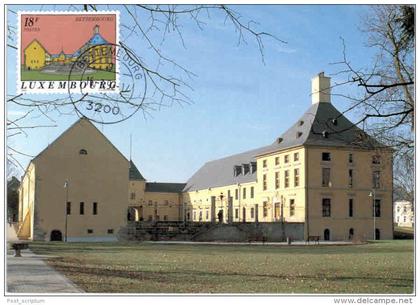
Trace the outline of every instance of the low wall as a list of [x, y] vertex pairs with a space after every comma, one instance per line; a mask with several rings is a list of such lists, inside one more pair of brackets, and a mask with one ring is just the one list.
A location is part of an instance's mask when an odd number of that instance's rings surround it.
[[277, 241], [275, 242], [285, 241], [287, 237], [291, 238], [293, 240], [304, 240], [304, 223], [263, 223], [258, 223], [225, 224], [217, 224], [205, 231], [202, 231], [193, 237], [193, 240], [198, 241], [251, 241], [255, 240], [262, 241]]

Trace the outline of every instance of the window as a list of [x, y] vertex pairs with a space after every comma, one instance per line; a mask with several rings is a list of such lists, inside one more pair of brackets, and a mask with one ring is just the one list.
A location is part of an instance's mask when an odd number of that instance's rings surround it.
[[82, 148], [79, 152], [80, 155], [87, 155], [87, 150], [83, 149]]
[[227, 193], [228, 195], [227, 194], [228, 198], [228, 200], [231, 196], [231, 191], [229, 189]]
[[235, 189], [235, 200], [238, 200], [239, 196], [239, 190], [237, 189]]
[[405, 224], [406, 220], [406, 216], [403, 217], [403, 221]]
[[405, 205], [403, 208], [403, 212], [406, 213], [407, 211], [407, 209]]
[[375, 217], [381, 217], [381, 200], [379, 199], [375, 199], [374, 209]]
[[331, 154], [328, 152], [322, 152], [322, 161], [331, 161]]
[[246, 199], [246, 189], [244, 186], [242, 193], [243, 197], [242, 195], [243, 199]]
[[87, 233], [90, 234], [94, 233], [93, 232], [93, 229], [87, 229]]
[[250, 217], [253, 218], [254, 218], [254, 208], [251, 208], [250, 213]]
[[263, 160], [263, 168], [266, 168], [267, 166], [267, 160], [265, 160], [267, 159]]
[[114, 232], [114, 230], [112, 229], [108, 229], [107, 232], [109, 234], [113, 234]]
[[253, 198], [254, 198], [254, 189], [253, 185], [250, 189], [250, 197]]
[[264, 191], [267, 190], [267, 176], [265, 173], [263, 176], [263, 189]]
[[136, 196], [135, 192], [131, 192], [130, 197], [131, 200], [133, 200], [137, 197]]
[[379, 155], [376, 155], [372, 156], [372, 164], [377, 165], [379, 165], [381, 163], [381, 159]]
[[239, 217], [239, 210], [237, 207], [235, 210], [235, 219], [238, 219]]
[[199, 221], [202, 221], [202, 212], [200, 209], [199, 214]]
[[285, 155], [284, 158], [284, 162], [285, 164], [289, 163], [289, 155]]
[[351, 228], [349, 230], [349, 239], [353, 239], [354, 234], [354, 230], [355, 229]]
[[289, 204], [289, 213], [290, 217], [294, 216], [295, 214], [295, 201], [294, 199], [290, 199]]
[[79, 209], [80, 215], [84, 215], [84, 202], [80, 202], [80, 211]]
[[267, 217], [268, 215], [268, 204], [265, 200], [263, 203], [263, 217]]
[[348, 161], [351, 165], [353, 162], [353, 154], [351, 153], [349, 153], [348, 157]]
[[322, 185], [323, 187], [327, 187], [330, 186], [330, 168], [322, 168]]
[[252, 173], [256, 172], [257, 167], [257, 163], [255, 162], [251, 162], [251, 173]]
[[351, 197], [349, 200], [349, 210], [348, 214], [349, 212], [349, 217], [353, 217], [353, 200]]
[[351, 169], [350, 168], [348, 172], [349, 186], [350, 188], [353, 187], [353, 170]]
[[275, 172], [275, 189], [279, 189], [280, 187], [280, 172]]
[[380, 188], [380, 171], [374, 171], [373, 174], [372, 179], [373, 184], [373, 188]]
[[169, 201], [167, 200], [165, 200], [164, 203], [165, 206], [168, 206], [169, 205]]
[[152, 221], [153, 220], [153, 216], [151, 215], [148, 216], [148, 221]]
[[294, 159], [295, 163], [297, 161], [299, 161], [299, 153], [297, 152], [295, 153], [294, 154]]
[[325, 217], [330, 217], [331, 215], [331, 200], [328, 198], [323, 198], [322, 201], [322, 216]]
[[149, 206], [153, 206], [153, 204], [152, 200], [149, 200], [148, 203]]
[[97, 202], [93, 202], [93, 210], [92, 211], [93, 215], [97, 215], [98, 213], [98, 206]]
[[164, 215], [163, 220], [166, 221], [168, 220], [168, 216], [166, 215]]
[[193, 220], [196, 220], [196, 212], [197, 211], [193, 210]]
[[289, 172], [287, 169], [284, 173], [284, 187], [287, 188], [289, 187]]
[[209, 218], [209, 210], [206, 210], [206, 220], [210, 219]]
[[279, 157], [275, 157], [275, 165], [279, 165], [280, 163], [279, 159], [281, 159]]
[[294, 169], [294, 186], [297, 187], [299, 186], [299, 175], [300, 177], [299, 169]]
[[67, 202], [66, 207], [66, 211], [67, 215], [71, 215], [71, 202]]

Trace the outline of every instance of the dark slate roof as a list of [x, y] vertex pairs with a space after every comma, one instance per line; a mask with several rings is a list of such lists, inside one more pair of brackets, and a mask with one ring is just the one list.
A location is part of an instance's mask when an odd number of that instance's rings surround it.
[[139, 171], [136, 166], [132, 160], [130, 160], [129, 171], [129, 180], [132, 181], [144, 181], [146, 180]]
[[184, 183], [165, 183], [151, 182], [147, 182], [146, 184], [145, 191], [148, 192], [155, 192], [174, 193], [181, 193], [184, 188], [186, 184]]
[[279, 137], [281, 141], [277, 140], [270, 145], [238, 154], [205, 163], [187, 182], [184, 191], [193, 191], [212, 187], [216, 187], [256, 181], [256, 173], [249, 173], [245, 175], [234, 176], [233, 171], [234, 166], [255, 161], [255, 157], [261, 155], [303, 145], [308, 146], [322, 146], [372, 148], [381, 144], [369, 136], [346, 118], [330, 103], [317, 103], [312, 105], [298, 121]]
[[355, 147], [369, 149], [376, 147], [385, 147], [351, 122], [339, 111], [330, 103], [321, 102], [314, 104], [305, 112], [303, 116], [284, 133], [280, 136], [281, 142], [277, 140], [272, 144], [276, 147], [263, 153], [268, 153], [289, 148], [303, 145], [308, 146], [321, 146], [344, 147]]

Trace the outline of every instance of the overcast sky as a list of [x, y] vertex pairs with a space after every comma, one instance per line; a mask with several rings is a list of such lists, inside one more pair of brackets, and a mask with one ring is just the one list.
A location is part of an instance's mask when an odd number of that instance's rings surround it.
[[[233, 6], [246, 19], [252, 19], [259, 22], [259, 29], [271, 33], [288, 43], [284, 44], [269, 38], [264, 40], [265, 64], [263, 64], [256, 42], [249, 36], [246, 44], [237, 45], [238, 35], [230, 24], [225, 24], [221, 14], [212, 14], [210, 19], [203, 18], [207, 23], [201, 31], [190, 20], [183, 23], [184, 48], [176, 35], [170, 35], [162, 49], [165, 54], [187, 67], [197, 75], [190, 83], [194, 90], [187, 93], [195, 103], [181, 106], [176, 105], [153, 112], [145, 119], [141, 113], [117, 125], [97, 125], [123, 154], [129, 157], [129, 139], [131, 133], [133, 140], [132, 159], [148, 181], [184, 182], [206, 162], [212, 160], [269, 144], [299, 118], [310, 105], [311, 77], [324, 70], [327, 75], [337, 71], [337, 67], [330, 64], [342, 59], [342, 37], [346, 44], [348, 56], [355, 66], [364, 66], [372, 60], [373, 51], [364, 47], [366, 36], [359, 30], [362, 19], [368, 10], [368, 6], [324, 5], [264, 5]], [[59, 127], [29, 130], [27, 136], [13, 136], [12, 146], [29, 155], [36, 155], [74, 122], [78, 116], [62, 116], [51, 114]], [[7, 94], [14, 94], [16, 83], [16, 51], [7, 48]], [[11, 120], [25, 110], [9, 106], [8, 116]], [[38, 10], [40, 6], [9, 6], [13, 11], [24, 10]], [[346, 108], [346, 102], [334, 97], [333, 104], [341, 110]], [[16, 25], [17, 17], [14, 13], [8, 12], [8, 25]], [[27, 165], [31, 158], [17, 155], [23, 166]], [[122, 9], [121, 20], [128, 17], [120, 6], [111, 6], [112, 9]], [[141, 47], [133, 45], [131, 47], [141, 53]], [[55, 6], [55, 11], [69, 8]], [[53, 9], [44, 5], [43, 10]], [[137, 40], [139, 46], [145, 41]]]

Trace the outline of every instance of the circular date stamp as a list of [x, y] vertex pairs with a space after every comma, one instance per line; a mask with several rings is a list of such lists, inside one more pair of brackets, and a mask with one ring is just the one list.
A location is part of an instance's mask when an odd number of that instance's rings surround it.
[[90, 46], [80, 52], [80, 54], [72, 64], [68, 76], [68, 80], [71, 85], [71, 80], [77, 80], [78, 86], [68, 86], [68, 93], [70, 101], [78, 114], [98, 123], [107, 124], [114, 124], [125, 120], [133, 116], [144, 104], [147, 88], [146, 71], [141, 61], [136, 54], [125, 45], [112, 44], [108, 44]]

